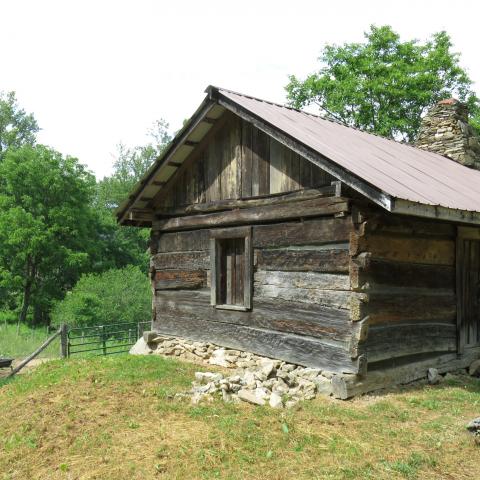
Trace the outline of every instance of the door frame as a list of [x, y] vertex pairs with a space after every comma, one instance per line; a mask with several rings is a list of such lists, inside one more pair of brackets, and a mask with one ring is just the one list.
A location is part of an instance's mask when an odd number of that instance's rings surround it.
[[463, 273], [460, 267], [463, 263], [463, 257], [464, 253], [463, 242], [465, 240], [476, 240], [480, 241], [480, 228], [457, 226], [455, 267], [456, 271], [456, 289], [457, 311], [457, 354], [463, 354], [465, 350], [465, 331], [463, 327], [463, 302], [462, 287], [463, 283], [462, 278]]

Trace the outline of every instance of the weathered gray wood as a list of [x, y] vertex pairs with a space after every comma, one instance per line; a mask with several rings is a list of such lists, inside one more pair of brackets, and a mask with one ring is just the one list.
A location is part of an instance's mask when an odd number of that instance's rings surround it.
[[210, 260], [209, 253], [205, 251], [193, 251], [189, 252], [157, 253], [151, 257], [151, 266], [157, 270], [189, 270], [210, 269]]
[[211, 308], [209, 304], [209, 293], [206, 289], [187, 292], [177, 291], [157, 292], [155, 299], [156, 310], [160, 322], [163, 315], [182, 316], [195, 322], [198, 317], [221, 323], [229, 323], [254, 327], [321, 338], [326, 338], [346, 343], [350, 341], [351, 333], [354, 327], [348, 319], [348, 312], [326, 307], [278, 300], [274, 301], [266, 299], [255, 299], [253, 310], [248, 312], [227, 312]]
[[160, 234], [157, 244], [157, 251], [160, 253], [181, 252], [200, 251], [209, 251], [210, 232], [207, 230], [198, 230], [196, 231], [190, 231]]
[[[357, 362], [351, 360], [348, 350], [339, 346], [326, 343], [316, 338], [245, 326], [211, 321], [199, 317], [193, 323], [191, 318], [164, 313], [158, 315], [153, 327], [157, 331], [164, 334], [178, 336], [197, 341], [205, 341], [231, 348], [240, 349], [302, 365], [325, 369], [336, 372], [358, 373], [358, 368]], [[222, 311], [222, 313], [240, 313], [238, 312]]]
[[426, 324], [408, 324], [388, 326], [370, 326], [366, 343], [366, 350], [368, 353], [369, 362], [374, 362], [398, 357], [435, 352], [452, 352], [456, 351], [456, 326], [449, 324], [428, 323]]
[[349, 271], [349, 263], [350, 257], [347, 249], [342, 248], [331, 248], [333, 249], [313, 250], [289, 250], [285, 249], [265, 250], [257, 250], [257, 265], [258, 269], [269, 270], [275, 270], [303, 272], [326, 272], [345, 273]]
[[181, 270], [160, 270], [155, 273], [154, 285], [156, 290], [183, 289], [198, 289], [206, 286], [206, 270], [189, 270], [185, 271]]
[[298, 203], [282, 205], [255, 207], [230, 211], [166, 219], [154, 221], [154, 230], [167, 231], [183, 230], [201, 228], [210, 228], [220, 226], [254, 223], [259, 223], [269, 221], [280, 221], [289, 219], [328, 215], [332, 215], [339, 212], [345, 212], [349, 210], [348, 199], [333, 197], [305, 200]]
[[205, 213], [224, 211], [232, 209], [238, 209], [274, 205], [283, 205], [287, 203], [299, 202], [300, 201], [324, 197], [330, 197], [335, 195], [335, 188], [331, 186], [326, 186], [313, 189], [305, 189], [284, 193], [282, 192], [270, 195], [264, 195], [255, 197], [238, 199], [230, 199], [214, 201], [205, 203], [199, 203], [190, 205], [184, 209], [177, 209], [174, 211], [166, 209], [156, 211], [157, 214], [163, 214], [176, 213], [180, 214]]
[[355, 258], [352, 263], [350, 273], [352, 287], [358, 289], [373, 289], [378, 286], [388, 285], [394, 287], [445, 289], [453, 292], [455, 287], [455, 270], [453, 266], [449, 265], [433, 265], [403, 262], [398, 262], [376, 258], [370, 253], [362, 253]]
[[393, 261], [402, 262], [453, 266], [455, 258], [455, 243], [453, 239], [426, 238], [378, 234], [359, 235], [351, 234], [350, 252], [352, 256], [365, 252], [371, 252], [374, 257]]
[[285, 288], [293, 288], [319, 290], [339, 290], [350, 291], [350, 286], [348, 275], [342, 274], [323, 273], [315, 272], [269, 271], [260, 270], [255, 273], [255, 285], [270, 285]]
[[62, 358], [66, 358], [68, 355], [68, 326], [64, 323], [62, 323], [60, 329], [61, 349], [61, 354]]
[[360, 301], [352, 310], [352, 320], [360, 320], [368, 316], [371, 325], [382, 325], [406, 323], [447, 323], [454, 324], [456, 317], [456, 306], [455, 297], [452, 292], [449, 296], [442, 291], [440, 295], [436, 295], [434, 290], [429, 294], [400, 294], [393, 292], [373, 293], [365, 296], [365, 301]]
[[399, 384], [407, 384], [416, 380], [427, 377], [427, 370], [430, 368], [436, 368], [440, 373], [444, 373], [468, 367], [473, 360], [480, 357], [480, 349], [473, 349], [461, 356], [452, 353], [442, 354], [434, 354], [428, 358], [411, 359], [406, 363], [387, 368], [383, 367], [377, 368], [376, 365], [369, 364], [369, 370], [365, 378], [361, 378], [355, 375], [335, 376], [332, 380], [333, 394], [335, 398], [342, 399], [347, 399], [368, 392]]
[[307, 220], [300, 222], [293, 222], [256, 226], [253, 227], [253, 244], [254, 248], [277, 247], [299, 245], [316, 245], [337, 242], [345, 242], [349, 240], [350, 234], [353, 230], [353, 226], [349, 217], [339, 219], [328, 217], [314, 220]]

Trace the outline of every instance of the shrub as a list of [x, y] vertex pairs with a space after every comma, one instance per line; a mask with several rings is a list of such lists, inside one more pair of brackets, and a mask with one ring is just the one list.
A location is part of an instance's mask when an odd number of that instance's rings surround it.
[[91, 274], [83, 275], [72, 290], [67, 293], [66, 297], [55, 305], [52, 314], [52, 319], [54, 324], [66, 323], [72, 326], [84, 326], [105, 325], [113, 323], [150, 321], [151, 315], [151, 292], [149, 278], [137, 266], [128, 266], [122, 269], [113, 269], [100, 274]]

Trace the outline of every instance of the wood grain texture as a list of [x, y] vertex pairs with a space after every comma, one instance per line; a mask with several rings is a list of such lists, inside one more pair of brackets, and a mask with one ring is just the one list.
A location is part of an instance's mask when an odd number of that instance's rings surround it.
[[349, 263], [350, 257], [347, 249], [342, 248], [330, 248], [332, 249], [312, 250], [293, 250], [283, 249], [267, 250], [265, 249], [257, 251], [257, 268], [265, 270], [296, 271], [297, 272], [318, 272], [347, 273], [349, 270]]
[[189, 270], [185, 271], [179, 270], [163, 270], [155, 272], [154, 283], [156, 290], [183, 289], [198, 289], [206, 286], [206, 270]]
[[293, 204], [289, 203], [284, 205], [266, 206], [222, 212], [173, 218], [153, 222], [153, 229], [161, 231], [172, 231], [203, 228], [210, 228], [222, 226], [248, 224], [308, 217], [332, 215], [341, 212], [346, 212], [350, 208], [347, 199], [335, 197], [306, 200]]
[[375, 257], [399, 262], [403, 262], [453, 266], [455, 259], [455, 241], [448, 239], [426, 238], [419, 237], [397, 236], [379, 234], [361, 235], [351, 234], [350, 252], [353, 257], [363, 252], [370, 252]]
[[284, 332], [335, 340], [345, 345], [349, 342], [352, 330], [356, 328], [348, 319], [348, 312], [312, 304], [264, 299], [255, 299], [253, 311], [247, 312], [240, 312], [212, 309], [209, 303], [209, 290], [196, 290], [187, 292], [183, 291], [157, 292], [155, 299], [156, 308], [161, 316], [162, 312], [188, 317], [193, 323], [198, 318], [205, 318], [211, 321], [223, 323], [223, 322], [268, 329]]
[[208, 252], [204, 251], [193, 251], [191, 252], [178, 252], [160, 253], [156, 254], [151, 257], [151, 266], [157, 270], [189, 270], [210, 269], [210, 260]]

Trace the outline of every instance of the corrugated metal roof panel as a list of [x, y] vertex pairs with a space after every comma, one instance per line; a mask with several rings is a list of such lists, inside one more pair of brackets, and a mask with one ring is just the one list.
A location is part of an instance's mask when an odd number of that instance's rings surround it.
[[480, 171], [473, 170], [443, 156], [418, 149], [414, 147], [358, 130], [303, 112], [219, 88], [220, 93], [255, 115], [344, 168], [386, 193], [396, 198], [424, 204], [469, 211], [480, 211]]

